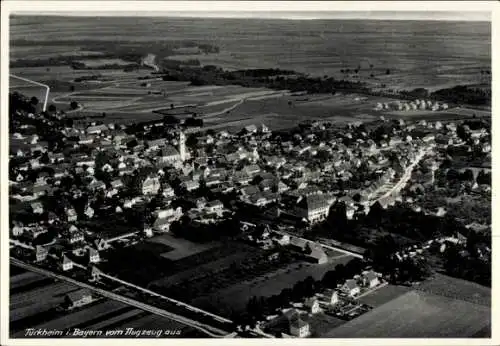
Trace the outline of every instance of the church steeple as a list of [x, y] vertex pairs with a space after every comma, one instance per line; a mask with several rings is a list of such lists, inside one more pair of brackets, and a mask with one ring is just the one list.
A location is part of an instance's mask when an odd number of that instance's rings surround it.
[[181, 130], [179, 133], [179, 152], [181, 161], [184, 162], [186, 159], [186, 147], [185, 143], [186, 139], [184, 134]]

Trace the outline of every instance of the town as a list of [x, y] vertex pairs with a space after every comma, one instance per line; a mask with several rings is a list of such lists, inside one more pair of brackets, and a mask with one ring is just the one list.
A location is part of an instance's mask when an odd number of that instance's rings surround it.
[[169, 318], [211, 337], [325, 337], [341, 335], [355, 321], [369, 318], [385, 305], [370, 302], [371, 297], [405, 286], [400, 298], [416, 299], [413, 295], [433, 277], [451, 277], [491, 286], [491, 120], [473, 117], [456, 120], [409, 120], [381, 115], [379, 120], [344, 124], [325, 121], [305, 121], [290, 129], [273, 131], [264, 124], [247, 125], [236, 132], [191, 127], [170, 117], [131, 125], [77, 122], [60, 110], [37, 111], [32, 105], [37, 103], [15, 92], [10, 95], [10, 134], [17, 141], [11, 145], [9, 163], [11, 265], [77, 285], [80, 289], [68, 295], [57, 311], [62, 316], [106, 297]]

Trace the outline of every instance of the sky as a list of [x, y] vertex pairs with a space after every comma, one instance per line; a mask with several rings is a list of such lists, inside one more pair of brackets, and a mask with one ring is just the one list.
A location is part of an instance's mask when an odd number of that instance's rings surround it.
[[[385, 20], [437, 20], [460, 21], [491, 21], [491, 13], [483, 11], [471, 12], [473, 11], [464, 11], [460, 12], [456, 11], [139, 11], [130, 12], [118, 11], [76, 11], [78, 12], [60, 11], [54, 12], [48, 11], [36, 12], [37, 15], [89, 16], [108, 16], [175, 17], [229, 18], [251, 18], [274, 19], [313, 20], [314, 19], [362, 19]], [[23, 12], [23, 14], [35, 14], [35, 13]]]

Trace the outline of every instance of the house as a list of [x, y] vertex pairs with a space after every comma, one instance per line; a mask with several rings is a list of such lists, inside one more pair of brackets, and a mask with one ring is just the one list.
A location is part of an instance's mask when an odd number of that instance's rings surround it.
[[378, 275], [372, 270], [368, 271], [363, 272], [362, 277], [362, 282], [365, 287], [367, 287], [372, 288], [376, 286], [380, 283]]
[[24, 227], [20, 225], [16, 224], [11, 228], [11, 232], [13, 237], [17, 237], [23, 234], [24, 232]]
[[186, 189], [187, 191], [191, 191], [195, 190], [199, 188], [199, 182], [192, 180], [188, 180], [183, 182], [180, 184], [181, 187]]
[[78, 144], [85, 145], [86, 145], [90, 144], [94, 142], [94, 138], [93, 136], [81, 135], [79, 137]]
[[87, 205], [85, 209], [84, 213], [87, 217], [87, 218], [91, 219], [93, 217], [94, 213], [94, 209], [89, 205]]
[[164, 184], [166, 185], [163, 187], [162, 196], [168, 198], [173, 197], [175, 196], [175, 192], [173, 188], [168, 184]]
[[219, 200], [215, 200], [215, 201], [208, 202], [205, 207], [208, 212], [211, 213], [215, 213], [220, 211], [223, 210], [224, 206]]
[[360, 288], [357, 284], [355, 280], [351, 279], [348, 279], [341, 288], [342, 291], [348, 295], [352, 297], [360, 293]]
[[36, 262], [44, 261], [47, 258], [48, 252], [47, 248], [43, 247], [44, 246], [37, 245], [35, 249], [35, 258]]
[[33, 213], [38, 214], [42, 214], [44, 210], [42, 204], [40, 202], [36, 202], [31, 204], [31, 207], [33, 211]]
[[74, 208], [67, 208], [65, 209], [66, 217], [67, 222], [75, 222], [77, 219], [77, 214]]
[[63, 271], [67, 271], [72, 269], [73, 267], [73, 262], [65, 255], [63, 255], [61, 262], [61, 264], [60, 264]]
[[20, 182], [24, 180], [24, 176], [20, 173], [19, 172], [16, 176], [15, 180], [16, 182]]
[[248, 165], [243, 168], [242, 172], [246, 173], [248, 176], [252, 176], [258, 174], [261, 170], [259, 166], [255, 164], [251, 165]]
[[275, 239], [278, 244], [282, 246], [285, 246], [290, 244], [290, 236], [286, 234], [283, 234], [276, 238]]
[[233, 182], [244, 186], [249, 184], [252, 179], [246, 172], [237, 171], [239, 172], [235, 172], [235, 173], [232, 178]]
[[307, 308], [308, 312], [314, 314], [318, 313], [321, 311], [318, 300], [314, 297], [309, 297], [311, 298], [306, 298], [306, 300], [304, 302], [304, 307]]
[[339, 300], [338, 293], [336, 290], [331, 289], [327, 289], [324, 293], [324, 297], [326, 298], [326, 302], [330, 305], [334, 305], [338, 303]]
[[143, 181], [142, 186], [142, 191], [143, 195], [156, 195], [161, 186], [160, 183], [159, 178], [154, 176], [149, 176]]
[[77, 227], [73, 225], [71, 225], [67, 233], [67, 241], [71, 244], [72, 244], [84, 241], [84, 237], [83, 233], [79, 231]]
[[91, 126], [87, 127], [86, 132], [88, 134], [100, 134], [109, 130], [107, 126], [103, 124], [99, 125]]
[[171, 222], [170, 219], [164, 218], [157, 218], [153, 225], [153, 230], [159, 232], [167, 232], [169, 231]]
[[155, 214], [156, 218], [179, 219], [182, 215], [182, 208], [180, 207], [175, 208], [177, 209], [172, 208], [156, 210], [154, 214]]
[[102, 190], [104, 190], [106, 187], [105, 183], [101, 181], [94, 179], [88, 184], [88, 188], [93, 191]]
[[114, 170], [112, 166], [108, 163], [104, 164], [101, 168], [101, 169], [103, 172], [107, 172], [109, 173], [113, 171]]
[[150, 150], [155, 150], [160, 148], [166, 146], [166, 142], [164, 138], [159, 138], [161, 139], [152, 140], [147, 143]]
[[314, 223], [325, 219], [328, 215], [331, 204], [331, 200], [327, 196], [321, 195], [309, 195], [304, 198], [300, 199], [297, 206], [298, 210], [298, 216], [304, 218], [311, 223]]
[[313, 246], [312, 249], [311, 253], [306, 256], [315, 263], [320, 264], [324, 264], [328, 262], [328, 257], [322, 248], [318, 246]]
[[65, 298], [65, 302], [67, 305], [68, 309], [71, 309], [83, 306], [92, 302], [92, 296], [90, 290], [86, 289], [80, 289], [80, 290], [68, 293], [66, 297]]
[[177, 149], [170, 145], [162, 149], [159, 156], [159, 161], [161, 164], [172, 163], [176, 162], [181, 160], [181, 156]]
[[88, 247], [89, 264], [90, 263], [97, 263], [100, 261], [100, 257], [99, 252], [95, 249], [91, 247]]
[[253, 124], [251, 125], [249, 125], [245, 127], [245, 130], [249, 133], [256, 133], [258, 130], [257, 126]]
[[303, 320], [296, 309], [292, 309], [285, 312], [284, 315], [288, 321], [290, 333], [293, 336], [302, 338], [310, 335], [310, 330], [309, 323]]
[[121, 179], [116, 179], [112, 181], [111, 182], [111, 187], [114, 189], [118, 189], [122, 187], [123, 187], [123, 183]]
[[206, 178], [205, 179], [205, 184], [208, 188], [209, 187], [221, 184], [222, 182], [221, 177], [217, 176], [210, 176]]

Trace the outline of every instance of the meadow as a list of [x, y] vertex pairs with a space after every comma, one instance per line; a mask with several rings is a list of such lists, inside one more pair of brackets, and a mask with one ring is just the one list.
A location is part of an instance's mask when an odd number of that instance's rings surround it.
[[[378, 79], [396, 88], [425, 86], [434, 87], [451, 83], [479, 83], [481, 69], [491, 69], [491, 28], [488, 22], [436, 22], [414, 21], [298, 20], [187, 18], [81, 18], [12, 16], [11, 21], [11, 59], [31, 58], [52, 53], [56, 56], [67, 52], [94, 51], [95, 46], [102, 47], [102, 43], [110, 42], [132, 47], [148, 47], [182, 41], [211, 44], [220, 48], [218, 53], [188, 55], [175, 55], [175, 48], [168, 59], [197, 59], [203, 64], [212, 64], [231, 69], [277, 67], [319, 76], [328, 75], [338, 78], [342, 76], [341, 69], [359, 69], [360, 78], [368, 78], [371, 73]], [[58, 40], [60, 32], [65, 32], [72, 40]], [[388, 68], [391, 72], [388, 76], [385, 72]], [[30, 39], [22, 41], [26, 36]]]
[[491, 323], [490, 309], [480, 305], [417, 291], [411, 291], [391, 301], [347, 323], [321, 336], [339, 338], [346, 337], [397, 338], [418, 338], [425, 337], [434, 338], [453, 337], [458, 338], [471, 336], [482, 330]]
[[[10, 59], [42, 59], [50, 57], [72, 56], [90, 66], [98, 66], [105, 62], [122, 63], [121, 59], [109, 58], [109, 54], [156, 55], [157, 61], [167, 58], [177, 60], [198, 59], [202, 65], [213, 64], [226, 69], [261, 68], [277, 68], [297, 71], [314, 76], [347, 77], [341, 70], [356, 69], [358, 79], [372, 84], [383, 83], [394, 89], [425, 87], [431, 89], [458, 84], [484, 84], [480, 71], [490, 68], [490, 26], [483, 22], [421, 22], [330, 20], [299, 21], [246, 19], [158, 18], [84, 18], [12, 16], [10, 28]], [[74, 70], [68, 66], [44, 66], [40, 67], [12, 68], [10, 72], [51, 85], [50, 101], [60, 108], [75, 100], [83, 106], [78, 116], [106, 113], [106, 122], [130, 123], [139, 120], [152, 120], [162, 117], [151, 113], [172, 106], [196, 105], [198, 114], [206, 117], [204, 121], [207, 127], [215, 129], [234, 129], [256, 122], [264, 122], [272, 129], [288, 128], [305, 119], [327, 120], [338, 122], [372, 119], [380, 116], [372, 111], [376, 102], [387, 102], [388, 98], [335, 97], [320, 95], [305, 101], [286, 97], [273, 90], [235, 86], [190, 86], [188, 82], [167, 82], [157, 78], [138, 80], [150, 76], [151, 69], [142, 68], [136, 71], [110, 70]], [[181, 43], [208, 44], [218, 47], [218, 52], [176, 55], [178, 51], [195, 52], [199, 49], [176, 47]], [[92, 76], [100, 76], [95, 80], [77, 83], [74, 79]], [[421, 117], [425, 114], [390, 114], [389, 116]], [[72, 40], [58, 39], [61, 31], [71, 35]], [[438, 114], [443, 118], [449, 114]]]
[[292, 288], [296, 282], [303, 280], [310, 275], [316, 280], [321, 280], [324, 274], [328, 271], [334, 269], [336, 265], [346, 263], [353, 258], [336, 252], [330, 259], [329, 263], [323, 264], [313, 264], [301, 262], [294, 263], [282, 268], [278, 268], [269, 272], [229, 286], [209, 295], [202, 296], [194, 300], [193, 304], [198, 306], [205, 307], [217, 306], [220, 309], [231, 309], [237, 311], [244, 311], [249, 298], [253, 296], [260, 297], [268, 297], [279, 293], [286, 288]]

